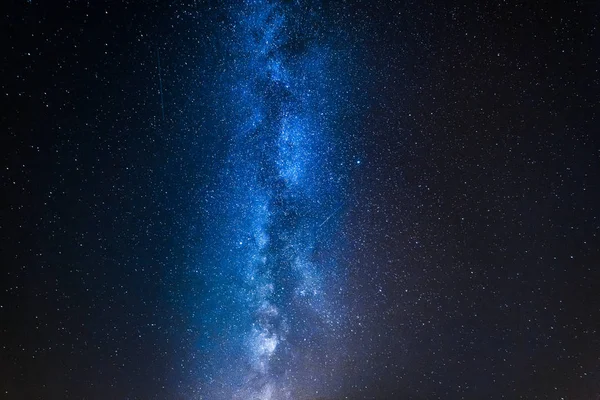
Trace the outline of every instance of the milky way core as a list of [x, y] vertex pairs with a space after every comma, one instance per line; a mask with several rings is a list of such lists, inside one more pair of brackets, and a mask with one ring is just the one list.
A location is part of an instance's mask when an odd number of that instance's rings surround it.
[[215, 243], [212, 260], [214, 271], [210, 294], [205, 300], [206, 315], [204, 323], [219, 332], [204, 339], [210, 384], [200, 391], [212, 399], [298, 399], [318, 396], [339, 386], [339, 377], [333, 372], [342, 355], [344, 314], [343, 274], [336, 253], [344, 243], [339, 228], [344, 216], [347, 172], [352, 164], [347, 160], [349, 139], [345, 140], [337, 128], [341, 113], [342, 92], [345, 82], [338, 64], [347, 62], [343, 51], [335, 49], [334, 42], [320, 26], [319, 8], [290, 2], [251, 1], [232, 11], [232, 28], [226, 41], [231, 57], [224, 67], [222, 93], [228, 105], [224, 111], [230, 122], [227, 160], [223, 168], [214, 211], [219, 217], [213, 229], [223, 233]]

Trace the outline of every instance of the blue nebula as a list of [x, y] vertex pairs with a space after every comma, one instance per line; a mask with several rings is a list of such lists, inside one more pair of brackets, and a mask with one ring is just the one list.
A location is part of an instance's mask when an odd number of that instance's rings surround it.
[[231, 24], [226, 41], [230, 57], [222, 72], [222, 95], [227, 105], [222, 111], [229, 127], [227, 160], [221, 173], [212, 211], [213, 218], [208, 240], [211, 247], [204, 261], [203, 276], [206, 281], [199, 312], [203, 333], [199, 346], [202, 372], [197, 394], [212, 399], [272, 400], [310, 398], [334, 393], [341, 385], [342, 375], [335, 372], [344, 360], [344, 273], [336, 255], [343, 247], [343, 220], [347, 195], [348, 167], [354, 163], [348, 155], [348, 139], [338, 129], [345, 82], [340, 65], [342, 53], [334, 49], [320, 19], [318, 7], [295, 2], [248, 1], [231, 11]]

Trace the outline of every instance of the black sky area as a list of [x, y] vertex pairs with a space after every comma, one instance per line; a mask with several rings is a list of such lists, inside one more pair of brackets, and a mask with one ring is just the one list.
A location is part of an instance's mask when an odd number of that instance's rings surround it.
[[[349, 246], [336, 256], [346, 272], [348, 343], [344, 366], [334, 372], [343, 382], [338, 399], [599, 399], [600, 395], [600, 55], [599, 2], [472, 2], [458, 6], [434, 1], [332, 1], [319, 8], [332, 30], [348, 31], [359, 87], [360, 114], [349, 121], [360, 164], [351, 174], [343, 228]], [[197, 318], [190, 306], [210, 285], [188, 278], [206, 226], [202, 200], [210, 197], [227, 152], [226, 121], [215, 83], [231, 57], [218, 35], [228, 30], [230, 3], [192, 1], [162, 2], [31, 1], [7, 1], [2, 10], [1, 72], [0, 259], [0, 397], [8, 399], [189, 399], [195, 385], [209, 385], [194, 355], [198, 341]], [[157, 52], [160, 56], [164, 119], [162, 115]]]

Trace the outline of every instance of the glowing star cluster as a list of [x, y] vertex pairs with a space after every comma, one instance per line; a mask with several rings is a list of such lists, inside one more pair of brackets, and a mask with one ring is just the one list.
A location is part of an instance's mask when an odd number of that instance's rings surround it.
[[334, 257], [326, 255], [338, 244], [340, 235], [336, 230], [344, 187], [337, 166], [341, 158], [335, 146], [334, 124], [337, 113], [334, 93], [338, 80], [327, 66], [332, 57], [319, 26], [316, 8], [298, 3], [258, 1], [249, 1], [232, 14], [232, 35], [228, 42], [232, 58], [224, 74], [224, 94], [231, 108], [226, 112], [232, 116], [228, 162], [223, 174], [221, 214], [225, 220], [216, 228], [226, 233], [217, 247], [228, 249], [215, 251], [215, 291], [207, 301], [212, 307], [206, 318], [221, 321], [223, 328], [230, 333], [217, 344], [210, 338], [203, 343], [212, 362], [209, 374], [212, 384], [200, 391], [212, 399], [277, 400], [297, 398], [302, 393], [316, 393], [332, 383], [329, 377], [315, 375], [317, 370], [333, 366], [338, 361], [342, 344], [340, 324], [343, 320], [343, 309], [336, 296], [343, 282]]

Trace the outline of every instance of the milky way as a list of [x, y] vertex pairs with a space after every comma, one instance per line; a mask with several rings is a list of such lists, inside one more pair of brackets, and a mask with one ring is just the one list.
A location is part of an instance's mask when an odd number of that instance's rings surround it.
[[232, 10], [232, 28], [227, 39], [231, 62], [224, 67], [222, 96], [227, 99], [226, 117], [231, 119], [227, 161], [221, 172], [221, 182], [213, 212], [219, 216], [210, 239], [213, 244], [213, 283], [204, 304], [206, 326], [220, 326], [218, 334], [206, 336], [200, 345], [205, 349], [206, 383], [199, 391], [212, 399], [300, 399], [335, 390], [339, 378], [332, 373], [343, 353], [344, 295], [344, 273], [335, 255], [344, 242], [339, 230], [346, 208], [346, 182], [352, 163], [347, 150], [349, 142], [336, 127], [343, 110], [340, 102], [344, 79], [337, 67], [344, 52], [334, 50], [333, 41], [320, 26], [319, 8], [294, 3], [255, 1]]
[[510, 399], [599, 399], [600, 389], [600, 151], [598, 93], [600, 3], [593, 1], [549, 2], [469, 2], [357, 0], [207, 0], [129, 1], [14, 1], [0, 16], [6, 39], [2, 53], [0, 189], [0, 392], [5, 399], [283, 400]]

